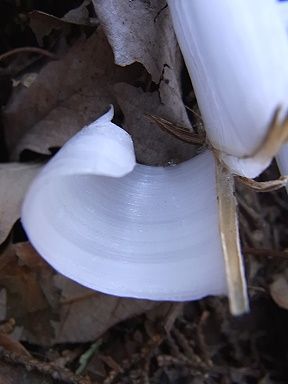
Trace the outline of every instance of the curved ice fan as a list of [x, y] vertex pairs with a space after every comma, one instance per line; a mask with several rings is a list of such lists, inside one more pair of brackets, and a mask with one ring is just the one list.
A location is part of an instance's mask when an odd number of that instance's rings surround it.
[[115, 295], [162, 300], [189, 300], [227, 292], [224, 265], [218, 223], [214, 160], [211, 154], [206, 152], [189, 161], [173, 167], [153, 167], [136, 164], [132, 140], [127, 132], [110, 122], [114, 111], [109, 112], [81, 131], [69, 141], [45, 167], [32, 184], [23, 204], [22, 222], [30, 240], [39, 253], [59, 272], [90, 288]]

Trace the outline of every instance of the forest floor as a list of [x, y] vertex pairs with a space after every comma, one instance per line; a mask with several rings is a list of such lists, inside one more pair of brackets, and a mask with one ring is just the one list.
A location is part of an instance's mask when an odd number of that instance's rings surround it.
[[[29, 243], [19, 219], [19, 205], [34, 174], [35, 162], [45, 162], [78, 130], [102, 114], [109, 103], [116, 105], [116, 119], [120, 124], [124, 117], [135, 143], [138, 162], [158, 165], [181, 162], [192, 156], [195, 148], [172, 137], [143, 116], [148, 112], [186, 125], [190, 124], [201, 132], [202, 126], [191, 84], [178, 51], [172, 54], [174, 37], [167, 32], [164, 56], [175, 58], [174, 73], [158, 52], [152, 59], [142, 52], [146, 37], [143, 28], [143, 40], [133, 47], [139, 49], [139, 62], [120, 66], [114, 63], [113, 54], [90, 1], [70, 0], [1, 0], [0, 5], [0, 101], [2, 106], [0, 128], [0, 291], [0, 384], [93, 383], [216, 384], [277, 384], [288, 382], [288, 201], [285, 189], [267, 193], [255, 193], [242, 184], [237, 184], [237, 193], [241, 241], [245, 263], [251, 310], [249, 314], [238, 317], [230, 316], [227, 298], [209, 297], [199, 301], [183, 303], [164, 303], [113, 297], [89, 290], [56, 273], [37, 253]], [[274, 162], [258, 180], [264, 181], [278, 178], [277, 166]], [[158, 12], [150, 5], [157, 22], [166, 17], [167, 7], [158, 5]], [[146, 135], [131, 127], [141, 120], [145, 126]], [[149, 31], [151, 41], [156, 38], [162, 42], [157, 29]], [[145, 13], [139, 6], [147, 1], [128, 2]], [[183, 100], [192, 112], [187, 119]], [[107, 20], [106, 31], [114, 21]], [[141, 28], [141, 17], [137, 25], [130, 28]], [[175, 108], [175, 104], [183, 106], [182, 110]], [[159, 91], [163, 99], [159, 103]]]

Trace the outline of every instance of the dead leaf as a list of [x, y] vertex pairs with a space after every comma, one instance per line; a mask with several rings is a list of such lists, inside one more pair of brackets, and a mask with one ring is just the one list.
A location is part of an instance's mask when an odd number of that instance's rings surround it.
[[170, 68], [174, 68], [175, 53], [179, 50], [173, 28], [167, 5], [165, 0], [140, 0], [126, 1], [112, 0], [108, 2], [105, 0], [93, 0], [94, 8], [102, 26], [113, 49], [116, 64], [123, 66], [136, 62], [142, 63], [151, 75], [154, 82], [159, 83], [162, 74], [165, 67]]
[[13, 225], [20, 216], [21, 205], [25, 194], [31, 182], [38, 172], [41, 166], [38, 164], [4, 163], [6, 164], [0, 164], [0, 186], [1, 184], [0, 193], [0, 244], [6, 239]]
[[108, 330], [112, 326], [118, 322], [161, 305], [161, 303], [152, 301], [121, 298], [100, 293], [81, 286], [75, 282], [55, 272], [39, 255], [28, 242], [9, 245], [1, 255], [0, 260], [0, 285], [7, 290], [7, 317], [15, 318], [17, 326], [23, 326], [21, 339], [40, 345], [51, 345], [55, 343], [80, 342], [88, 342], [96, 339]]
[[84, 0], [82, 4], [76, 8], [74, 8], [67, 12], [61, 19], [63, 21], [79, 25], [90, 26], [95, 26], [96, 22], [96, 20], [90, 20], [89, 13], [87, 7], [91, 2], [91, 0]]
[[[38, 76], [37, 82], [32, 85], [29, 89], [25, 90], [15, 91], [8, 105], [4, 112], [5, 129], [7, 141], [9, 148], [13, 148], [21, 136], [22, 136], [60, 104], [60, 109], [62, 103], [75, 93], [81, 91], [83, 83], [91, 81], [91, 75], [97, 73], [97, 67], [99, 73], [104, 75], [101, 65], [107, 61], [111, 63], [111, 53], [106, 50], [106, 54], [103, 46], [105, 39], [102, 34], [102, 45], [98, 37], [99, 32], [87, 40], [79, 40], [69, 51], [62, 60], [51, 62], [45, 66]], [[96, 60], [100, 53], [99, 48], [100, 44], [102, 52], [101, 60]], [[53, 131], [59, 131], [60, 123]], [[65, 113], [65, 106], [61, 109], [61, 113]], [[29, 137], [26, 142], [33, 142]], [[110, 53], [110, 57], [107, 59], [107, 53]], [[95, 66], [96, 61], [101, 64]], [[67, 122], [68, 127], [71, 120]], [[54, 129], [51, 123], [50, 128]], [[95, 70], [91, 68], [97, 66]]]
[[25, 242], [21, 243], [13, 244], [13, 248], [17, 256], [18, 260], [18, 264], [26, 266], [30, 270], [37, 276], [37, 280], [40, 288], [45, 297], [46, 300], [51, 308], [57, 309], [59, 303], [60, 293], [54, 285], [53, 277], [55, 272], [52, 268], [39, 254], [32, 246], [29, 242]]
[[23, 243], [19, 243], [13, 244], [13, 248], [21, 264], [25, 265], [31, 269], [44, 271], [46, 269], [48, 270], [52, 268], [49, 265], [39, 254], [32, 246], [29, 242], [21, 242]]
[[33, 32], [38, 42], [39, 46], [43, 47], [43, 41], [44, 37], [49, 35], [53, 30], [58, 30], [64, 28], [68, 29], [69, 27], [65, 21], [52, 15], [50, 15], [44, 12], [36, 10], [34, 10], [28, 13], [29, 25]]
[[[190, 124], [187, 115], [183, 115], [179, 109], [170, 108], [170, 104], [165, 104], [161, 103], [158, 92], [143, 92], [140, 88], [136, 88], [129, 85], [121, 83], [114, 86], [114, 90], [119, 104], [125, 116], [125, 128], [132, 136], [136, 152], [138, 162], [151, 165], [166, 165], [180, 162], [191, 158], [195, 153], [195, 147], [190, 144], [185, 143], [169, 135], [161, 130], [156, 123], [150, 121], [145, 115], [147, 113], [159, 116], [189, 128]], [[184, 103], [179, 99], [179, 105]]]
[[58, 289], [61, 289], [61, 299], [60, 320], [59, 324], [54, 322], [55, 334], [54, 343], [73, 342], [87, 342], [98, 338], [111, 327], [117, 323], [128, 318], [144, 312], [160, 305], [160, 303], [147, 300], [142, 300], [125, 298], [121, 298], [96, 292], [82, 286], [58, 274], [55, 278], [55, 283]]
[[[20, 262], [13, 244], [9, 244], [1, 254], [0, 263], [0, 285], [6, 289], [7, 295], [7, 316], [15, 318], [17, 325], [23, 326], [28, 334], [29, 332], [37, 334], [39, 344], [48, 344], [53, 335], [53, 330], [50, 322], [51, 318], [56, 316], [51, 309], [51, 304], [46, 296], [41, 284], [47, 274], [47, 266], [40, 270], [35, 270]], [[54, 275], [52, 269], [49, 269], [51, 282]], [[50, 290], [54, 290], [56, 297], [56, 290], [50, 282]]]
[[100, 29], [88, 39], [78, 41], [61, 60], [49, 63], [39, 74], [36, 82], [28, 89], [16, 91], [4, 111], [4, 127], [10, 151], [14, 150], [14, 158], [24, 149], [29, 149], [33, 151], [48, 154], [50, 153], [49, 148], [60, 147], [82, 127], [99, 117], [114, 99], [109, 90], [109, 84], [121, 81], [134, 81], [143, 71], [141, 67], [123, 68], [114, 65], [113, 53], [102, 31]]
[[14, 339], [10, 336], [6, 334], [0, 333], [0, 347], [1, 347], [10, 352], [12, 352], [18, 355], [22, 355], [26, 356], [31, 357], [30, 353], [27, 350], [20, 342]]
[[[41, 288], [41, 269], [36, 274], [36, 269], [30, 267], [20, 262], [17, 253], [17, 249], [13, 244], [9, 244], [1, 254], [0, 273], [0, 285], [6, 288], [8, 297], [7, 300], [12, 299], [13, 300], [17, 297], [18, 299], [14, 309], [11, 313], [8, 313], [8, 317], [12, 317], [16, 318], [27, 313], [32, 313], [47, 308], [49, 304]], [[11, 310], [14, 304], [8, 304], [9, 310]], [[43, 269], [47, 268], [47, 263], [43, 264]]]
[[282, 274], [276, 275], [273, 280], [274, 280], [272, 284], [270, 284], [270, 292], [271, 296], [276, 304], [280, 307], [285, 309], [288, 310], [288, 288], [287, 271], [286, 271]]
[[72, 9], [68, 12], [61, 18], [55, 16], [41, 11], [35, 10], [28, 13], [29, 25], [32, 30], [33, 31], [39, 45], [39, 46], [43, 46], [43, 38], [49, 35], [53, 30], [57, 30], [61, 29], [69, 31], [69, 24], [73, 24], [86, 26], [95, 27], [98, 23], [96, 18], [89, 18], [89, 12], [87, 7], [91, 2], [91, 0], [84, 0], [82, 4], [79, 7]]
[[125, 66], [134, 62], [140, 62], [152, 76], [152, 80], [159, 85], [159, 93], [161, 102], [170, 110], [170, 114], [178, 124], [190, 128], [190, 124], [187, 118], [186, 110], [182, 100], [181, 76], [181, 72], [183, 68], [183, 59], [175, 35], [166, 1], [152, 0], [145, 1], [141, 0], [127, 1], [121, 1], [113, 0], [109, 2], [102, 0], [94, 0], [93, 3], [97, 14], [113, 49], [116, 64]]

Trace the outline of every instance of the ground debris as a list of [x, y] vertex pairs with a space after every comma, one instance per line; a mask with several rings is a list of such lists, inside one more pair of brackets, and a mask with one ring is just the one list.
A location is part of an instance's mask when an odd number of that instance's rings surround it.
[[[0, 2], [0, 17], [4, 27], [0, 29], [2, 78], [0, 137], [0, 160], [16, 159], [17, 163], [0, 163], [0, 384], [91, 384], [282, 384], [288, 382], [287, 289], [288, 254], [287, 195], [284, 188], [274, 191], [274, 187], [284, 185], [274, 163], [252, 186], [273, 192], [257, 194], [236, 180], [240, 233], [252, 312], [236, 319], [230, 315], [227, 299], [210, 297], [196, 302], [177, 304], [118, 298], [89, 290], [57, 274], [38, 254], [28, 242], [19, 220], [21, 202], [29, 184], [41, 166], [75, 133], [102, 114], [111, 102], [115, 108], [115, 121], [133, 135], [138, 161], [151, 164], [171, 165], [192, 157], [199, 149], [166, 134], [156, 125], [165, 123], [174, 135], [202, 146], [204, 137], [201, 128], [195, 134], [191, 129], [201, 126], [195, 96], [180, 54], [165, 1], [151, 0], [109, 1], [63, 0], [59, 2], [30, 0], [21, 2], [21, 9], [11, 1]], [[31, 46], [35, 52], [51, 52], [55, 61], [24, 51]], [[273, 152], [275, 140], [269, 138], [264, 151]], [[281, 123], [271, 136], [280, 134]], [[6, 53], [16, 50], [18, 54], [7, 57]], [[41, 160], [41, 164], [30, 163], [31, 159]], [[120, 19], [121, 27], [114, 29]]]
[[7, 351], [2, 349], [0, 352], [0, 359], [5, 362], [12, 365], [21, 366], [25, 368], [27, 372], [35, 371], [46, 376], [50, 376], [54, 380], [69, 384], [91, 384], [91, 380], [87, 377], [83, 377], [76, 375], [72, 372], [67, 369], [60, 368], [57, 366], [55, 366], [51, 363], [44, 363], [35, 359], [25, 356], [13, 353]]

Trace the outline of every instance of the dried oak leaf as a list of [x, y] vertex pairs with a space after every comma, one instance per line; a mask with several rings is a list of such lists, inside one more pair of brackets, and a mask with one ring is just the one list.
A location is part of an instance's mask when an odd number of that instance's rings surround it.
[[142, 63], [151, 75], [154, 82], [159, 83], [165, 65], [173, 67], [175, 51], [177, 44], [172, 24], [167, 5], [165, 0], [136, 0], [132, 1], [120, 0], [93, 0], [93, 4], [97, 15], [111, 45], [115, 56], [115, 63], [124, 66], [136, 62]]
[[[157, 92], [143, 92], [140, 88], [136, 88], [127, 84], [121, 83], [114, 85], [114, 91], [118, 102], [124, 114], [125, 120], [125, 128], [132, 135], [136, 153], [137, 161], [144, 164], [155, 165], [168, 165], [168, 163], [177, 163], [191, 158], [195, 153], [195, 147], [190, 144], [185, 143], [171, 136], [164, 132], [153, 122], [145, 114], [153, 114], [167, 119], [175, 123], [183, 126], [190, 127], [190, 123], [187, 117], [186, 113], [181, 113], [181, 109], [172, 108], [171, 104], [168, 99], [166, 104], [162, 103]], [[182, 103], [180, 98], [178, 104]]]
[[60, 322], [54, 322], [55, 334], [54, 343], [73, 342], [86, 342], [94, 340], [101, 336], [104, 332], [117, 323], [128, 318], [144, 312], [160, 305], [160, 303], [147, 300], [142, 300], [117, 297], [90, 290], [60, 275], [56, 275], [55, 280], [56, 287], [61, 290]]
[[91, 26], [95, 25], [96, 20], [91, 19], [89, 16], [89, 12], [87, 8], [91, 2], [91, 0], [84, 0], [82, 4], [79, 6], [68, 11], [61, 19], [62, 20], [66, 22], [78, 25]]
[[66, 22], [54, 16], [38, 10], [34, 10], [28, 13], [29, 26], [32, 30], [39, 45], [39, 46], [43, 46], [43, 39], [50, 34], [53, 30], [68, 29], [69, 27]]
[[167, 118], [175, 122], [188, 128], [192, 127], [187, 117], [186, 110], [182, 100], [182, 91], [180, 78], [183, 67], [183, 59], [177, 42], [168, 8], [165, 1], [153, 0], [147, 1], [143, 0], [125, 1], [112, 0], [108, 2], [104, 0], [94, 0], [93, 3], [101, 24], [113, 49], [116, 64], [124, 66], [136, 62], [141, 62], [151, 75], [153, 81], [159, 85], [159, 90], [160, 100], [157, 100], [157, 106], [161, 102], [166, 108], [165, 114]]
[[94, 340], [104, 333], [112, 326], [118, 322], [161, 305], [159, 302], [114, 297], [88, 289], [57, 273], [45, 262], [29, 243], [18, 243], [9, 245], [1, 255], [0, 262], [0, 285], [7, 290], [7, 316], [15, 318], [18, 326], [23, 326], [21, 339], [39, 345], [51, 345], [55, 343], [78, 342], [86, 342]]
[[115, 65], [112, 51], [102, 31], [99, 29], [88, 38], [79, 40], [60, 60], [49, 63], [41, 70], [35, 82], [27, 89], [15, 90], [13, 96], [3, 112], [4, 128], [9, 149], [16, 158], [23, 149], [29, 149], [33, 151], [46, 154], [50, 153], [49, 148], [60, 147], [82, 127], [94, 120], [102, 114], [109, 103], [113, 103], [114, 99], [109, 90], [109, 85], [121, 81], [132, 81], [139, 76], [140, 66], [136, 66], [124, 68]]
[[[9, 244], [4, 250], [1, 255], [0, 262], [0, 286], [5, 288], [7, 293], [7, 316], [16, 319], [17, 325], [22, 325], [28, 333], [37, 333], [37, 342], [41, 344], [48, 344], [53, 334], [53, 329], [50, 322], [51, 318], [55, 316], [52, 310], [50, 297], [58, 294], [52, 282], [47, 288], [47, 280], [53, 281], [53, 270], [41, 259], [34, 264], [26, 264], [23, 253], [34, 253], [33, 248], [27, 243], [24, 244]], [[17, 256], [22, 253], [22, 257]], [[49, 291], [49, 295], [45, 294]]]
[[33, 31], [39, 45], [43, 47], [43, 41], [44, 37], [49, 35], [53, 30], [66, 29], [68, 30], [70, 24], [73, 24], [91, 27], [97, 25], [97, 19], [93, 18], [90, 18], [89, 13], [87, 7], [90, 3], [90, 0], [85, 0], [78, 8], [74, 8], [69, 11], [61, 18], [55, 16], [41, 11], [35, 10], [28, 13], [29, 25], [32, 30]]
[[0, 165], [0, 186], [1, 184], [0, 193], [0, 244], [6, 239], [13, 225], [20, 216], [21, 204], [29, 185], [40, 169], [40, 164], [5, 163]]

